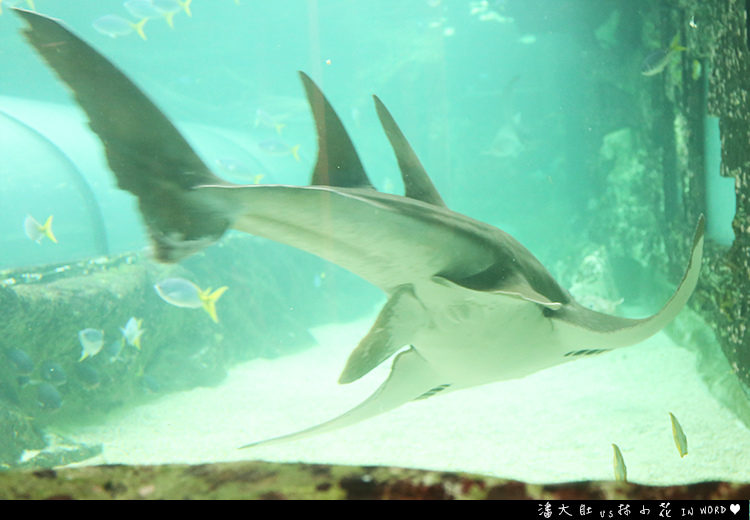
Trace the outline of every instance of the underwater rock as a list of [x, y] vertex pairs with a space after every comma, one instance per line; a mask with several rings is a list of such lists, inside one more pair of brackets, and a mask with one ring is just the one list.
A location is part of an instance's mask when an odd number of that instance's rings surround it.
[[[590, 148], [599, 150], [596, 174], [590, 177], [593, 182], [605, 177], [590, 205], [596, 212], [597, 224], [590, 227], [591, 239], [606, 246], [611, 259], [632, 259], [656, 275], [677, 278], [686, 251], [675, 239], [702, 212], [710, 222], [714, 212], [707, 205], [707, 176], [716, 172], [706, 171], [707, 143], [706, 118], [718, 118], [721, 140], [721, 176], [735, 180], [736, 213], [732, 222], [735, 241], [727, 248], [708, 239], [700, 282], [690, 304], [710, 325], [715, 336], [708, 340], [720, 344], [733, 375], [742, 385], [743, 392], [732, 392], [732, 399], [715, 385], [709, 384], [718, 399], [728, 405], [748, 426], [747, 410], [750, 399], [750, 146], [750, 37], [747, 24], [747, 3], [739, 1], [721, 2], [679, 1], [669, 0], [669, 11], [662, 5], [652, 4], [636, 13], [619, 3], [623, 15], [638, 15], [641, 55], [674, 39], [677, 33], [684, 48], [683, 59], [659, 77], [637, 78], [627, 66], [613, 71], [608, 81], [636, 93], [637, 118], [634, 122], [618, 116], [616, 103], [593, 104], [588, 113], [596, 134], [596, 125], [605, 120], [610, 126], [600, 134], [600, 144], [590, 143]], [[709, 75], [694, 78], [696, 60]], [[706, 342], [694, 344], [696, 350], [706, 350]], [[626, 305], [632, 301], [624, 293]]]
[[686, 46], [698, 48], [707, 56], [711, 56], [709, 81], [706, 104], [707, 115], [718, 116], [721, 136], [721, 176], [735, 179], [736, 213], [732, 222], [735, 239], [730, 248], [717, 247], [710, 251], [704, 273], [705, 284], [697, 291], [702, 316], [712, 325], [733, 373], [742, 383], [746, 399], [750, 402], [750, 145], [750, 29], [747, 24], [748, 17], [747, 4], [742, 2], [703, 3], [692, 0], [689, 8], [705, 10], [704, 22], [700, 31], [691, 31]]
[[[0, 472], [0, 499], [48, 499], [58, 497], [70, 499], [145, 499], [153, 500], [176, 499], [279, 499], [302, 500], [306, 499], [373, 500], [492, 500], [507, 499], [543, 501], [550, 500], [621, 500], [625, 499], [704, 500], [745, 500], [750, 492], [750, 485], [724, 482], [710, 482], [669, 487], [644, 486], [628, 483], [604, 482], [581, 482], [549, 485], [528, 483], [470, 474], [428, 471], [393, 467], [361, 467], [312, 464], [290, 464], [259, 462], [240, 462], [198, 465], [127, 466], [123, 465], [57, 469], [40, 472]], [[77, 454], [83, 455], [85, 448], [78, 448]], [[91, 447], [88, 453], [95, 453], [97, 447]], [[534, 513], [537, 507], [532, 503]]]

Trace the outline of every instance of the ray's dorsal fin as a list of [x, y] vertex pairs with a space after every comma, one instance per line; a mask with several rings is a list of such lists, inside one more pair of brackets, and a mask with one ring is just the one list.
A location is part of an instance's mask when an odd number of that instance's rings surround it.
[[299, 74], [302, 81], [313, 113], [318, 139], [318, 154], [317, 161], [310, 184], [346, 188], [365, 188], [374, 189], [366, 173], [350, 138], [340, 119], [322, 92], [309, 76], [300, 70]]
[[378, 116], [396, 156], [404, 184], [406, 197], [442, 207], [447, 207], [433, 184], [423, 166], [389, 111], [377, 96], [373, 96]]

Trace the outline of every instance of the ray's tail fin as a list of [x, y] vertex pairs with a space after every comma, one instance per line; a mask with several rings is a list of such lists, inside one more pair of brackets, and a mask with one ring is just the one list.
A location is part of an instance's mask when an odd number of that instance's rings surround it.
[[[691, 253], [685, 273], [674, 294], [659, 312], [650, 317], [642, 319], [631, 319], [607, 315], [586, 308], [580, 305], [568, 305], [554, 316], [571, 326], [569, 330], [577, 329], [576, 334], [578, 344], [583, 348], [601, 343], [602, 336], [606, 336], [608, 347], [613, 348], [625, 347], [642, 342], [660, 331], [675, 318], [687, 303], [697, 284], [702, 262], [705, 227], [705, 218], [701, 215], [697, 225], [692, 244]], [[580, 334], [583, 329], [595, 333], [590, 336], [590, 346]]]
[[98, 136], [103, 144], [109, 166], [116, 176], [119, 187], [138, 197], [140, 208], [154, 244], [157, 260], [168, 262], [176, 262], [204, 248], [221, 237], [233, 219], [226, 209], [195, 193], [194, 188], [203, 185], [220, 185], [225, 183], [211, 172], [173, 124], [141, 90], [110, 61], [71, 31], [60, 21], [30, 11], [12, 8], [28, 25], [24, 32], [26, 38], [58, 76], [72, 91], [76, 101], [88, 116], [90, 127]]

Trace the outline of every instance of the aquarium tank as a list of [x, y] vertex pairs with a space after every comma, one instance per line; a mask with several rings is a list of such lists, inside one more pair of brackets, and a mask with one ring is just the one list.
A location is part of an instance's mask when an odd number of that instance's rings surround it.
[[750, 61], [747, 2], [680, 0], [432, 0], [361, 2], [342, 0], [77, 0], [3, 0], [0, 10], [0, 477], [84, 466], [203, 465], [243, 461], [331, 466], [403, 468], [473, 474], [534, 484], [596, 481], [669, 487], [711, 481], [750, 483]]

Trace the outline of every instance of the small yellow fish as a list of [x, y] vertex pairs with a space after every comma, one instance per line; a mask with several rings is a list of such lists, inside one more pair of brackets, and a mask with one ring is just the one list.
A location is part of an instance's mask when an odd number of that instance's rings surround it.
[[95, 20], [92, 25], [95, 30], [103, 35], [115, 38], [130, 35], [134, 30], [142, 40], [148, 40], [143, 28], [149, 18], [142, 18], [138, 23], [134, 23], [126, 19], [116, 15], [109, 14], [101, 17]]
[[126, 10], [134, 17], [139, 20], [148, 19], [154, 19], [163, 17], [162, 13], [155, 8], [151, 2], [151, 0], [128, 0], [123, 3]]
[[669, 47], [657, 50], [652, 52], [644, 58], [641, 67], [641, 73], [645, 76], [653, 76], [662, 72], [670, 62], [673, 56], [677, 55], [679, 52], [686, 51], [688, 48], [679, 45], [679, 33], [673, 39]]
[[269, 128], [273, 128], [277, 133], [280, 137], [282, 134], [282, 129], [286, 127], [286, 124], [278, 122], [277, 120], [262, 108], [258, 108], [256, 111], [256, 116], [255, 125], [256, 129], [261, 124]]
[[153, 0], [152, 3], [155, 9], [160, 12], [165, 18], [170, 28], [174, 29], [174, 24], [173, 20], [175, 15], [181, 11], [184, 11], [189, 17], [193, 16], [189, 6], [193, 0]]
[[677, 448], [681, 458], [688, 454], [687, 440], [682, 428], [676, 417], [670, 412], [669, 413], [671, 420], [673, 437]]
[[144, 331], [141, 327], [144, 320], [131, 317], [124, 328], [120, 328], [123, 335], [123, 339], [127, 342], [127, 344], [134, 347], [138, 350], [141, 350], [141, 344], [140, 339]]
[[203, 308], [211, 317], [214, 322], [219, 323], [216, 310], [216, 302], [229, 287], [224, 286], [212, 292], [212, 288], [201, 289], [191, 281], [181, 278], [169, 278], [157, 283], [154, 288], [159, 296], [168, 303], [175, 306], [187, 308]]
[[24, 228], [26, 236], [31, 240], [40, 244], [44, 237], [49, 238], [52, 242], [56, 243], [58, 242], [51, 229], [53, 216], [49, 216], [44, 225], [39, 224], [34, 218], [29, 215], [27, 215], [24, 221]]
[[692, 65], [691, 76], [694, 81], [696, 81], [701, 78], [702, 74], [702, 66], [700, 61], [696, 59], [694, 59], [692, 63]]
[[104, 341], [103, 331], [96, 329], [87, 328], [78, 332], [79, 339], [82, 349], [81, 357], [78, 361], [80, 362], [86, 359], [86, 358], [96, 356], [102, 349]]
[[270, 155], [278, 156], [282, 156], [291, 154], [296, 161], [300, 161], [299, 151], [300, 145], [291, 146], [281, 141], [274, 139], [268, 139], [258, 143], [258, 147], [264, 152]]
[[621, 452], [618, 446], [614, 444], [612, 444], [614, 451], [614, 463], [613, 461], [615, 480], [619, 482], [627, 482], [627, 469]]

